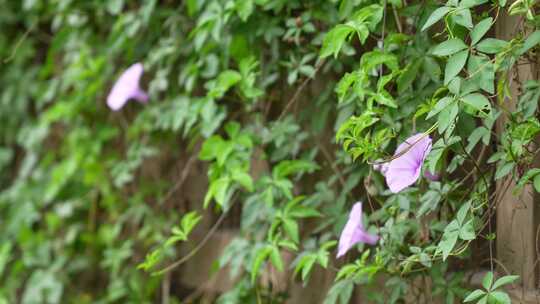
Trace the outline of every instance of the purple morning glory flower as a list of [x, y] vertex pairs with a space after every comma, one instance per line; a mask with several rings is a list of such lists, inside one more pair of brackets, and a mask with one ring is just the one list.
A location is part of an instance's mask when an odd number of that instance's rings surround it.
[[337, 258], [343, 256], [351, 248], [356, 244], [361, 242], [362, 243], [373, 245], [378, 241], [379, 237], [375, 235], [367, 233], [363, 225], [362, 220], [362, 202], [357, 202], [353, 207], [350, 213], [349, 218], [342, 232], [339, 240]]
[[432, 171], [426, 170], [424, 172], [424, 177], [429, 180], [432, 181], [438, 181], [440, 178], [439, 174], [435, 173], [430, 172]]
[[140, 63], [135, 63], [122, 73], [122, 75], [118, 78], [107, 98], [107, 105], [114, 111], [121, 109], [129, 99], [134, 99], [142, 103], [146, 103], [148, 100], [148, 95], [139, 86], [139, 82], [143, 72], [143, 65]]
[[423, 163], [425, 159], [431, 150], [432, 145], [432, 141], [430, 137], [421, 133], [419, 133], [410, 137], [403, 143], [399, 145], [395, 153], [396, 158], [389, 162], [387, 170], [385, 174], [386, 182], [388, 186], [393, 193], [396, 193], [413, 184], [417, 181], [420, 176]]
[[378, 160], [377, 163], [374, 164], [373, 167], [374, 170], [381, 172], [382, 175], [385, 175], [388, 169], [388, 162], [380, 163], [380, 160]]

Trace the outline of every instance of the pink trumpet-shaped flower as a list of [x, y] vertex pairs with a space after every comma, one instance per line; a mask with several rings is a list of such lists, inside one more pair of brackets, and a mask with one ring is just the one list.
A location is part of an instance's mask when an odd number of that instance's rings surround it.
[[120, 110], [126, 103], [130, 99], [134, 99], [142, 103], [146, 103], [148, 100], [148, 95], [140, 88], [139, 83], [141, 77], [143, 73], [143, 65], [140, 63], [135, 63], [122, 73], [122, 75], [117, 80], [107, 98], [107, 105], [114, 111]]
[[384, 175], [385, 175], [387, 185], [394, 194], [413, 184], [417, 181], [420, 176], [423, 163], [425, 159], [431, 150], [432, 145], [432, 141], [430, 137], [421, 133], [409, 137], [404, 143], [399, 145], [394, 155], [396, 158], [389, 162], [387, 170]]
[[379, 238], [378, 236], [367, 233], [363, 225], [362, 220], [362, 202], [357, 202], [353, 207], [350, 213], [349, 218], [341, 234], [339, 241], [337, 258], [342, 256], [351, 248], [358, 243], [366, 243], [372, 245], [376, 244]]

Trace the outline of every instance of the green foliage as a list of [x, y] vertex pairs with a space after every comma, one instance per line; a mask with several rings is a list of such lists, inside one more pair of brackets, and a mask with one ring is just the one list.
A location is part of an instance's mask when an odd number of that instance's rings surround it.
[[[513, 193], [534, 189], [540, 193], [540, 169], [533, 164], [540, 151], [533, 143], [540, 133], [540, 84], [536, 79], [521, 83], [511, 72], [537, 58], [540, 30], [535, 1], [451, 0], [447, 2], [347, 0], [321, 1], [246, 0], [130, 1], [0, 1], [0, 208], [2, 233], [0, 251], [0, 303], [159, 303], [167, 281], [159, 270], [191, 256], [180, 256], [180, 246], [192, 245], [191, 232], [202, 221], [218, 226], [226, 216], [227, 228], [238, 232], [215, 263], [215, 269], [228, 269], [237, 283], [215, 301], [219, 303], [285, 303], [290, 290], [280, 293], [264, 282], [270, 274], [291, 275], [306, 285], [316, 270], [335, 271], [336, 279], [323, 303], [349, 303], [356, 285], [366, 290], [366, 298], [376, 303], [399, 303], [418, 291], [414, 282], [429, 277], [434, 284], [433, 294], [452, 304], [456, 301], [487, 303], [509, 303], [503, 286], [517, 280], [513, 275], [494, 280], [491, 271], [484, 280], [484, 287], [466, 296], [464, 271], [455, 260], [475, 259], [471, 242], [493, 243], [494, 235], [484, 232], [494, 205], [492, 189], [511, 179], [518, 181]], [[428, 133], [434, 145], [424, 164], [418, 182], [398, 194], [389, 192], [383, 176], [370, 165], [392, 159], [396, 147], [414, 133]], [[129, 101], [120, 111], [112, 112], [106, 105], [107, 94], [123, 69], [138, 61], [146, 68], [140, 86], [149, 92], [148, 104]], [[354, 201], [364, 202], [364, 228], [382, 237], [374, 247], [358, 243], [342, 261], [333, 258], [340, 233]], [[506, 41], [494, 35], [494, 25], [506, 14], [521, 18], [514, 35]], [[427, 170], [439, 176], [438, 182], [422, 177]], [[175, 293], [171, 293], [171, 302], [183, 301]], [[222, 213], [218, 221], [212, 223], [213, 213]], [[384, 287], [376, 284], [378, 277], [385, 278]]]
[[469, 302], [473, 302], [481, 304], [508, 304], [512, 302], [508, 294], [504, 291], [499, 288], [503, 286], [511, 283], [517, 280], [519, 276], [512, 275], [504, 276], [494, 281], [494, 276], [492, 272], [488, 272], [483, 279], [482, 284], [485, 290], [477, 289], [468, 294], [464, 301], [465, 303]]
[[301, 272], [301, 279], [307, 284], [308, 277], [314, 265], [317, 264], [326, 269], [328, 267], [329, 259], [329, 249], [335, 246], [338, 243], [335, 241], [328, 241], [320, 245], [320, 247], [317, 251], [313, 252], [306, 251], [301, 255], [299, 255], [298, 260], [295, 267], [294, 274], [296, 275]]

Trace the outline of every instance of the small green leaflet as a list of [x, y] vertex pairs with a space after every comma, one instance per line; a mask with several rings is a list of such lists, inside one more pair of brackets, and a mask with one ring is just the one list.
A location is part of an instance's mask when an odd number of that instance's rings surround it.
[[448, 61], [445, 68], [445, 73], [444, 84], [446, 85], [457, 75], [458, 75], [465, 65], [469, 54], [469, 50], [463, 50], [451, 56]]
[[466, 28], [471, 29], [473, 26], [471, 13], [469, 9], [458, 9], [460, 10], [456, 10], [454, 14], [452, 15], [454, 22], [463, 26]]
[[320, 57], [323, 58], [333, 55], [336, 58], [344, 43], [350, 36], [354, 32], [354, 28], [348, 25], [343, 24], [339, 24], [330, 31], [326, 35], [323, 41], [322, 47], [320, 53]]
[[471, 202], [469, 201], [461, 206], [456, 216], [456, 218], [447, 225], [444, 231], [443, 236], [438, 246], [437, 251], [443, 253], [443, 261], [445, 261], [453, 249], [457, 242], [458, 238], [465, 241], [472, 240], [476, 238], [472, 219], [465, 222], [465, 220], [471, 208]]
[[484, 55], [480, 56], [475, 55], [471, 55], [468, 61], [467, 69], [470, 76], [469, 81], [470, 83], [475, 85], [479, 88], [491, 94], [495, 93], [494, 92], [495, 70], [493, 64], [488, 57]]
[[428, 114], [426, 118], [427, 119], [429, 119], [434, 116], [440, 112], [454, 101], [455, 100], [451, 97], [447, 96], [442, 98], [435, 104], [435, 105], [431, 111]]
[[528, 36], [523, 45], [519, 50], [517, 55], [521, 55], [525, 53], [529, 50], [534, 47], [539, 43], [540, 43], [540, 30], [537, 30]]
[[500, 278], [495, 282], [491, 288], [491, 290], [494, 290], [505, 285], [512, 283], [518, 279], [519, 279], [519, 276], [515, 275], [508, 275]]
[[459, 5], [460, 8], [471, 8], [482, 4], [488, 2], [488, 0], [462, 0]]
[[186, 241], [189, 235], [195, 226], [199, 223], [202, 218], [196, 211], [193, 211], [188, 213], [183, 216], [179, 227], [177, 226], [173, 227], [171, 231], [172, 235], [166, 242], [164, 246], [170, 246], [180, 241]]
[[443, 237], [438, 245], [438, 249], [443, 255], [443, 261], [445, 261], [454, 247], [458, 239], [459, 233], [459, 225], [455, 219], [447, 225], [444, 231]]
[[430, 16], [422, 28], [421, 31], [425, 30], [440, 20], [449, 12], [451, 8], [449, 7], [444, 6], [435, 10]]
[[236, 1], [235, 6], [237, 13], [242, 21], [246, 22], [249, 17], [252, 13], [254, 8], [254, 5], [253, 0], [242, 0], [240, 1]]
[[511, 162], [506, 163], [502, 161], [497, 165], [497, 169], [495, 175], [495, 180], [497, 180], [507, 175], [514, 169], [515, 165], [515, 163]]
[[495, 54], [500, 52], [507, 47], [509, 43], [506, 41], [493, 38], [487, 38], [483, 40], [476, 46], [477, 50], [483, 53], [490, 54]]
[[436, 56], [446, 56], [451, 55], [460, 51], [467, 48], [468, 47], [462, 40], [455, 38], [454, 38], [443, 42], [438, 45], [432, 50], [432, 54]]
[[475, 93], [464, 96], [462, 99], [463, 102], [474, 109], [479, 116], [483, 116], [488, 115], [493, 110], [489, 101], [484, 95], [477, 93]]
[[467, 296], [464, 300], [464, 304], [465, 303], [477, 300], [478, 299], [486, 294], [487, 293], [481, 290], [475, 290]]
[[421, 59], [418, 59], [408, 65], [400, 75], [397, 80], [398, 90], [398, 94], [402, 93], [406, 90], [411, 88], [411, 85], [416, 78], [418, 73], [419, 68], [422, 62]]
[[493, 20], [494, 19], [490, 17], [483, 20], [476, 25], [473, 29], [470, 34], [471, 40], [471, 45], [474, 45], [473, 46], [488, 32], [492, 25]]
[[539, 194], [540, 192], [540, 175], [536, 175], [534, 179], [534, 180], [533, 184], [535, 189]]
[[227, 70], [220, 73], [216, 80], [208, 83], [208, 90], [209, 88], [208, 96], [212, 98], [218, 99], [223, 97], [227, 90], [240, 81], [242, 77], [240, 73], [236, 71], [232, 70]]
[[459, 107], [458, 103], [452, 103], [441, 111], [438, 116], [438, 132], [441, 134], [453, 123], [457, 116], [459, 111]]

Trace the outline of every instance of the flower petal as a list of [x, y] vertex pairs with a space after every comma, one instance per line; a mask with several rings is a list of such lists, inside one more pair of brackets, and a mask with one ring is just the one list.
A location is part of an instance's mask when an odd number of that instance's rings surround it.
[[359, 236], [358, 234], [359, 241], [367, 244], [374, 245], [376, 244], [379, 239], [379, 236], [372, 234], [370, 234], [362, 230], [363, 231], [359, 231]]
[[112, 110], [116, 111], [122, 108], [128, 100], [132, 98], [145, 103], [148, 99], [147, 94], [139, 88], [139, 82], [143, 72], [143, 65], [140, 63], [135, 63], [122, 73], [122, 75], [118, 78], [107, 98], [107, 104]]
[[388, 169], [389, 162], [385, 162], [383, 163], [377, 163], [373, 165], [373, 169], [377, 171], [380, 171], [382, 175], [385, 175]]
[[362, 203], [358, 202], [353, 206], [347, 222], [342, 232], [339, 240], [337, 258], [338, 258], [346, 254], [346, 252], [356, 244], [360, 242], [369, 244], [373, 245], [377, 242], [379, 237], [375, 235], [369, 234], [366, 232], [362, 223]]
[[420, 175], [422, 165], [424, 161], [431, 149], [432, 142], [430, 137], [421, 133], [409, 137], [409, 138], [403, 143], [398, 146], [395, 154], [396, 158], [389, 163], [387, 171], [385, 175], [387, 184], [392, 192], [396, 193], [413, 184], [417, 181]]
[[430, 172], [429, 170], [425, 170], [424, 173], [424, 177], [429, 180], [432, 181], [438, 181], [440, 177], [439, 174]]

